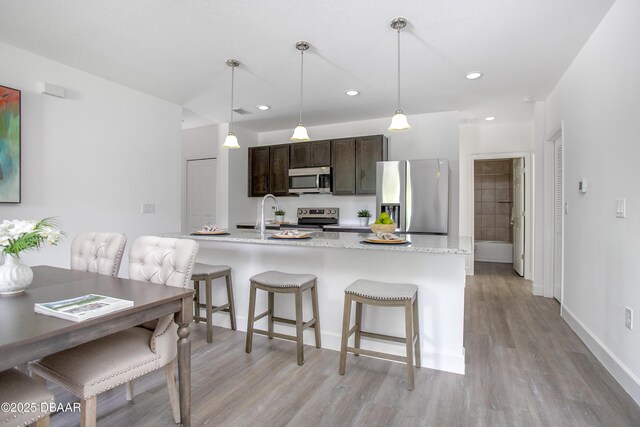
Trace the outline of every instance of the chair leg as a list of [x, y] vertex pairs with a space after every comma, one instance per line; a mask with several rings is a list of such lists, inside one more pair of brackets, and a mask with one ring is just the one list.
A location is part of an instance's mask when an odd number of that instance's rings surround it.
[[406, 362], [408, 389], [413, 391], [414, 387], [413, 359], [413, 330], [412, 326], [413, 320], [412, 305], [412, 301], [408, 300], [405, 304], [405, 315], [406, 337]]
[[303, 322], [302, 299], [302, 293], [301, 289], [297, 289], [295, 293], [295, 309], [296, 313], [295, 315], [296, 331], [297, 353], [297, 362], [299, 366], [303, 365], [304, 361], [303, 336]]
[[316, 348], [321, 348], [321, 341], [320, 324], [319, 313], [318, 300], [317, 287], [317, 283], [315, 283], [311, 289], [311, 293], [313, 314], [315, 321], [314, 327], [315, 335]]
[[339, 364], [339, 374], [344, 376], [346, 365], [347, 345], [349, 334], [349, 328], [351, 312], [351, 298], [349, 294], [345, 294], [344, 306], [343, 315], [343, 322], [341, 342], [341, 346]]
[[256, 288], [251, 283], [250, 288], [250, 292], [249, 309], [247, 321], [246, 344], [246, 352], [251, 354], [252, 348], [252, 343], [254, 324], [255, 310]]
[[38, 427], [49, 427], [50, 425], [50, 415], [47, 415], [42, 418], [36, 421], [35, 426]]
[[415, 361], [416, 367], [421, 368], [421, 355], [420, 332], [420, 328], [418, 306], [417, 294], [413, 304], [413, 324], [415, 339], [414, 347], [415, 355]]
[[200, 314], [199, 301], [199, 294], [200, 282], [198, 281], [193, 281], [194, 283], [194, 288], [195, 292], [194, 297], [194, 319], [195, 323], [199, 323]]
[[[361, 338], [362, 318], [362, 314], [363, 304], [360, 302], [356, 302], [355, 307], [356, 305], [355, 316], [355, 323], [356, 325], [354, 343], [354, 348], [360, 349]], [[355, 356], [360, 356], [356, 352]]]
[[81, 402], [80, 427], [96, 427], [97, 407], [97, 396], [95, 395], [87, 399], [81, 399], [80, 404]]
[[205, 283], [205, 288], [206, 310], [206, 320], [207, 324], [206, 328], [207, 332], [207, 342], [210, 343], [212, 342], [212, 308], [213, 303], [212, 298], [212, 280], [210, 276], [207, 276]]
[[133, 401], [134, 394], [134, 390], [133, 381], [129, 381], [125, 384], [126, 390], [126, 400], [129, 401]]
[[175, 359], [165, 366], [165, 373], [170, 403], [173, 415], [174, 421], [178, 425], [181, 421], [181, 417], [178, 391], [176, 386], [175, 377]]
[[269, 339], [273, 339], [274, 326], [273, 318], [274, 314], [274, 292], [269, 291], [268, 294], [268, 320], [267, 318], [268, 324], [268, 337]]
[[232, 330], [237, 330], [236, 324], [235, 307], [233, 292], [233, 289], [231, 273], [230, 271], [226, 277], [225, 275], [227, 289], [227, 293], [229, 306], [230, 321]]

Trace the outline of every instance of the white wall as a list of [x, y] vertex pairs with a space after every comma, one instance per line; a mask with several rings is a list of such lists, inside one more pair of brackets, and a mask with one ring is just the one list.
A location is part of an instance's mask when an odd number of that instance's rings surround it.
[[187, 232], [186, 195], [186, 164], [187, 160], [207, 158], [216, 158], [218, 163], [216, 217], [217, 224], [223, 227], [234, 226], [238, 222], [238, 218], [256, 218], [253, 216], [255, 203], [247, 197], [247, 168], [248, 152], [247, 147], [257, 145], [258, 139], [258, 133], [234, 125], [234, 131], [242, 148], [230, 150], [222, 147], [225, 138], [228, 132], [228, 123], [221, 124], [190, 129], [182, 131], [182, 231]]
[[[408, 120], [412, 127], [411, 131], [395, 133], [387, 131], [390, 118], [386, 118], [308, 127], [309, 136], [315, 140], [365, 135], [382, 134], [387, 135], [389, 142], [389, 160], [445, 158], [449, 159], [451, 168], [449, 225], [450, 235], [458, 235], [459, 223], [459, 116], [457, 111], [428, 114], [408, 115]], [[341, 208], [341, 221], [345, 223], [357, 223], [356, 211], [366, 207], [373, 212], [375, 208], [375, 196], [309, 196], [297, 198], [279, 198], [287, 213], [287, 219], [295, 220], [295, 208], [299, 206], [328, 206]], [[268, 145], [288, 142], [293, 129], [286, 129], [281, 131], [264, 132], [259, 134], [259, 145]]]
[[[640, 50], [632, 45], [640, 38], [640, 3], [636, 0], [617, 0], [548, 97], [546, 105], [546, 126], [548, 131], [564, 123], [565, 161], [565, 196], [569, 211], [565, 218], [565, 260], [563, 316], [628, 392], [640, 403], [640, 324], [633, 331], [625, 328], [624, 307], [628, 306], [640, 315], [640, 263], [637, 258], [640, 251], [640, 194], [638, 190], [640, 147], [638, 140], [640, 133]], [[627, 219], [615, 218], [615, 200], [619, 198], [626, 198]], [[589, 189], [586, 195], [578, 192], [578, 180], [588, 178]]]
[[[57, 216], [68, 236], [57, 248], [44, 247], [40, 252], [27, 254], [22, 258], [30, 265], [45, 264], [68, 267], [70, 241], [81, 230], [124, 232], [131, 243], [137, 236], [178, 230], [180, 226], [180, 139], [180, 107], [19, 49], [0, 43], [0, 82], [4, 85], [22, 90], [22, 204], [0, 204], [0, 219], [38, 219], [50, 216]], [[47, 82], [65, 87], [68, 97], [61, 99], [37, 93], [38, 82]], [[143, 215], [140, 208], [143, 202], [156, 203], [156, 213]], [[123, 262], [122, 275], [128, 274], [127, 262]]]

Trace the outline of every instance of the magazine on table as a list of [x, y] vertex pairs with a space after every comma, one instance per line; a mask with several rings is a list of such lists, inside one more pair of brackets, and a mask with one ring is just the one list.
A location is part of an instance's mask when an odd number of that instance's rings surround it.
[[64, 300], [35, 304], [35, 312], [46, 315], [53, 316], [72, 321], [79, 322], [114, 312], [134, 305], [133, 301], [94, 294], [90, 294]]

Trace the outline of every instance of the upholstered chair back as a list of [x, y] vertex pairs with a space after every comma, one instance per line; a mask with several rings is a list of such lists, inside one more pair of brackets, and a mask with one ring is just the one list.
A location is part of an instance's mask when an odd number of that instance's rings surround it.
[[77, 235], [72, 242], [71, 247], [71, 269], [96, 273], [113, 276], [117, 276], [120, 268], [123, 252], [127, 239], [124, 234], [116, 233], [94, 232], [82, 232]]
[[153, 236], [141, 236], [134, 241], [129, 252], [129, 273], [130, 279], [156, 283], [179, 287], [190, 287], [190, 280], [198, 250], [198, 242], [187, 239], [164, 238]]

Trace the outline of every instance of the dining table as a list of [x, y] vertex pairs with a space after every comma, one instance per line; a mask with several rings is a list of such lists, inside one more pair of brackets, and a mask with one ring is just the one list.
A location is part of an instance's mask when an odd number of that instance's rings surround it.
[[[191, 349], [189, 325], [193, 318], [193, 289], [177, 287], [49, 266], [37, 266], [33, 268], [34, 277], [33, 282], [23, 294], [0, 297], [0, 371], [12, 368], [60, 351], [172, 314], [177, 325], [177, 353], [181, 422], [182, 426], [190, 426], [190, 405]], [[133, 301], [134, 306], [80, 322], [70, 321], [34, 312], [34, 304], [62, 300], [88, 294], [98, 294]]]

